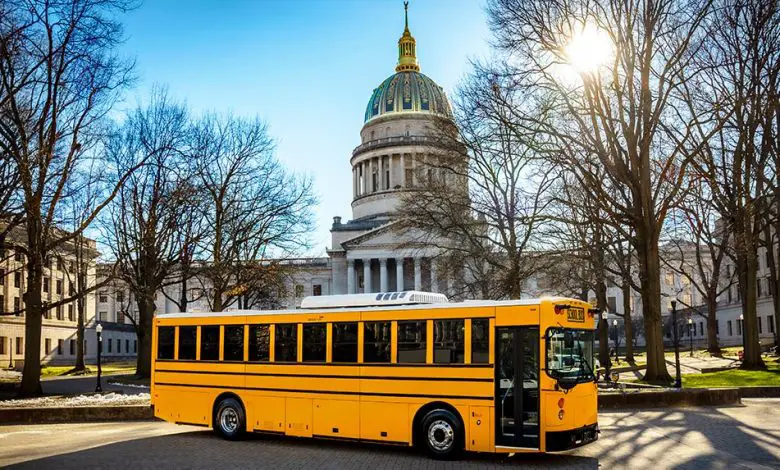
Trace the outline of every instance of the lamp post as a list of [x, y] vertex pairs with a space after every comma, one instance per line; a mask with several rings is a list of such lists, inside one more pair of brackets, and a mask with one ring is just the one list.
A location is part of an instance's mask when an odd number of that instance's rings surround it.
[[689, 316], [688, 321], [688, 331], [690, 339], [690, 356], [693, 357], [693, 329], [692, 331], [693, 324], [693, 320]]
[[616, 364], [619, 364], [619, 358], [618, 339], [618, 328], [617, 330], [618, 323], [617, 319], [613, 319], [613, 323], [615, 338], [615, 356]]
[[672, 319], [673, 335], [675, 352], [675, 356], [676, 378], [674, 385], [675, 388], [681, 388], [681, 376], [680, 369], [679, 348], [678, 333], [677, 316], [677, 312], [676, 308], [677, 304], [676, 300], [671, 300], [672, 314]]
[[9, 336], [9, 366], [8, 364], [9, 369], [13, 369], [13, 338]]
[[97, 383], [96, 387], [95, 392], [102, 392], [101, 379], [101, 375], [102, 371], [101, 366], [101, 361], [102, 339], [101, 335], [103, 327], [99, 322], [95, 329], [97, 337]]
[[745, 334], [744, 319], [744, 315], [740, 314], [739, 318], [741, 334], [742, 339], [743, 355], [743, 359], [744, 361], [745, 345]]

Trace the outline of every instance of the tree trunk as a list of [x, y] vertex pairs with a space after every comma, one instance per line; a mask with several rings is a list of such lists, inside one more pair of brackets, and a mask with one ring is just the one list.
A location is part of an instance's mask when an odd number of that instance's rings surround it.
[[136, 375], [146, 378], [151, 376], [152, 333], [153, 323], [155, 310], [154, 293], [145, 292], [141, 295], [136, 294], [136, 298], [139, 311], [139, 316], [137, 328], [137, 337], [138, 343]]
[[41, 367], [41, 343], [43, 310], [42, 297], [43, 261], [40, 248], [40, 218], [32, 217], [28, 224], [28, 247], [29, 253], [27, 257], [27, 279], [26, 290], [23, 295], [25, 316], [25, 343], [23, 376], [19, 392], [19, 396], [36, 396], [42, 394], [40, 379]]
[[[75, 370], [81, 371], [86, 369], [84, 354], [85, 315], [85, 310], [86, 299], [84, 296], [80, 296], [77, 300], [77, 332], [76, 357]], [[79, 272], [79, 285], [81, 285], [81, 280], [84, 275]]]
[[[644, 381], [661, 385], [668, 385], [672, 380], [666, 366], [661, 317], [661, 310], [660, 261], [657, 243], [651, 235], [638, 233], [637, 254], [639, 261], [639, 272], [641, 284], [641, 295], [643, 306], [643, 314], [647, 355], [647, 366]], [[651, 223], [655, 223], [654, 219]]]
[[742, 294], [742, 302], [744, 349], [742, 368], [747, 369], [760, 369], [765, 368], [761, 355], [757, 324], [757, 263], [756, 250], [749, 248], [751, 244], [746, 242], [746, 237], [743, 231], [741, 244], [737, 250], [737, 265], [740, 270], [739, 278], [740, 290]]
[[[775, 244], [772, 235], [772, 229], [771, 225], [767, 223], [764, 232], [764, 237], [766, 241], [767, 259], [767, 265], [769, 273], [769, 287], [773, 302], [774, 336], [774, 341], [776, 346], [780, 346], [780, 277], [778, 274], [778, 267], [775, 258]], [[780, 237], [780, 195], [775, 197], [775, 210], [778, 214], [775, 217], [774, 225], [775, 237]], [[780, 194], [780, 188], [775, 188], [775, 194]], [[780, 171], [778, 171], [778, 179], [780, 179]]]
[[180, 297], [178, 306], [181, 312], [186, 312], [188, 303], [187, 296], [187, 278], [184, 274], [180, 286]]
[[711, 355], [718, 355], [721, 353], [717, 335], [717, 299], [714, 291], [719, 287], [715, 286], [708, 295], [707, 300], [707, 323], [708, 351]]
[[634, 362], [633, 349], [633, 325], [631, 315], [631, 301], [630, 296], [631, 288], [628, 281], [624, 280], [622, 287], [623, 299], [623, 308], [624, 312], [623, 317], [624, 321], [625, 341], [625, 360], [628, 362]]
[[608, 309], [607, 300], [607, 287], [602, 275], [596, 283], [595, 288], [597, 307], [600, 313], [600, 319], [597, 333], [599, 340], [599, 359], [600, 365], [608, 370], [611, 368], [611, 360], [609, 354], [609, 340], [608, 321], [605, 316]]

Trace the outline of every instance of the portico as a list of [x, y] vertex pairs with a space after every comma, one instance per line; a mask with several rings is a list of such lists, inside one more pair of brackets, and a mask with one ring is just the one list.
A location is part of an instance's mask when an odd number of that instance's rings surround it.
[[386, 254], [368, 255], [357, 253], [347, 255], [346, 285], [348, 294], [412, 290], [422, 290], [440, 293], [437, 267], [435, 262], [432, 258], [425, 256], [402, 256]]

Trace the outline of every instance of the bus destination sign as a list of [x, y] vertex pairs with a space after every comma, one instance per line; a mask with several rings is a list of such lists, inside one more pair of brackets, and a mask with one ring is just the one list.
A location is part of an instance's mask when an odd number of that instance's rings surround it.
[[584, 323], [585, 319], [584, 313], [584, 309], [579, 307], [570, 307], [567, 311], [567, 318], [569, 321], [576, 322]]

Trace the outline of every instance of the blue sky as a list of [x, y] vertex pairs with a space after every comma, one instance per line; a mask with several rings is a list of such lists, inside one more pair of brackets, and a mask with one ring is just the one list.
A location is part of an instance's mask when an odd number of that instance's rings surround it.
[[[349, 164], [352, 149], [358, 145], [365, 107], [373, 89], [393, 72], [397, 59], [397, 41], [403, 30], [403, 2], [399, 0], [261, 0], [199, 1], [149, 0], [124, 17], [127, 39], [124, 52], [136, 58], [139, 82], [127, 95], [128, 106], [145, 99], [154, 84], [167, 85], [172, 96], [185, 101], [193, 111], [231, 112], [237, 115], [262, 117], [269, 125], [270, 133], [277, 143], [277, 157], [290, 169], [312, 176], [319, 201], [310, 255], [322, 255], [330, 243], [329, 229], [334, 215], [351, 218], [351, 170]], [[416, 40], [420, 70], [441, 85], [449, 95], [469, 69], [468, 60], [487, 56], [489, 33], [485, 20], [483, 0], [411, 0], [409, 10], [409, 27]]]

